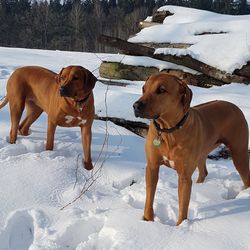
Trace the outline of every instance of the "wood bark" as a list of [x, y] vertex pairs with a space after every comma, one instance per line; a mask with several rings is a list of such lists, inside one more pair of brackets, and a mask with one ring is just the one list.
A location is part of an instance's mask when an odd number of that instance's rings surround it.
[[193, 44], [183, 43], [137, 43], [140, 45], [145, 46], [147, 47], [156, 49], [157, 48], [176, 48], [183, 49], [188, 48]]
[[160, 23], [164, 23], [163, 22], [166, 17], [174, 15], [174, 14], [168, 11], [157, 11], [153, 14], [152, 18], [152, 22]]
[[157, 25], [158, 25], [160, 24], [156, 22], [142, 21], [139, 23], [139, 27], [141, 28], [145, 28]]
[[193, 74], [176, 69], [165, 69], [161, 71], [155, 67], [151, 67], [135, 66], [131, 65], [123, 64], [119, 62], [104, 62], [100, 65], [99, 72], [101, 77], [111, 79], [123, 79], [135, 81], [145, 81], [150, 75], [155, 74], [162, 72], [169, 73], [177, 76], [181, 78], [186, 78], [189, 84], [192, 85], [202, 87], [210, 87], [214, 85], [220, 86], [224, 84], [223, 82], [207, 76], [203, 74], [192, 75]]
[[184, 56], [169, 55], [159, 54], [154, 54], [155, 50], [152, 48], [133, 43], [117, 38], [104, 35], [101, 35], [98, 39], [100, 43], [116, 48], [128, 54], [135, 55], [148, 56], [157, 59], [173, 63], [184, 66], [202, 73], [208, 76], [216, 79], [225, 83], [237, 82], [240, 83], [250, 83], [250, 77], [240, 76], [235, 74], [231, 74], [213, 67], [197, 60], [193, 58], [188, 55]]
[[138, 135], [145, 138], [147, 134], [148, 128], [149, 127], [148, 124], [141, 122], [127, 120], [122, 118], [112, 117], [106, 117], [95, 115], [95, 119], [98, 120], [106, 121], [110, 121], [119, 126], [121, 126]]
[[235, 70], [235, 71], [234, 73], [238, 75], [250, 78], [250, 62], [247, 63], [247, 64], [240, 69]]

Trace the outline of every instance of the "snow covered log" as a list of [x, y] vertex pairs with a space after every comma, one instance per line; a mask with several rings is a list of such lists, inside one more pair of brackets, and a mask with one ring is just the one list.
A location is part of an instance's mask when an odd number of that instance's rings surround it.
[[146, 21], [141, 21], [139, 24], [140, 28], [145, 28], [150, 27], [156, 25], [160, 24], [159, 23]]
[[171, 16], [174, 14], [172, 13], [171, 12], [167, 10], [162, 10], [164, 11], [157, 11], [153, 14], [152, 18], [152, 22], [161, 23], [163, 23], [164, 19], [169, 16]]
[[108, 46], [116, 48], [127, 54], [134, 55], [151, 57], [155, 59], [166, 61], [187, 67], [202, 73], [210, 77], [223, 82], [226, 83], [236, 82], [241, 83], [250, 83], [250, 77], [240, 76], [241, 75], [231, 74], [213, 67], [197, 60], [188, 55], [182, 56], [158, 54], [155, 54], [155, 49], [133, 43], [117, 38], [104, 35], [99, 36], [99, 42], [104, 44]]
[[193, 44], [187, 43], [137, 43], [140, 45], [145, 46], [151, 48], [173, 48], [184, 49], [188, 48]]
[[240, 69], [235, 70], [235, 74], [246, 77], [250, 78], [250, 62], [247, 63], [247, 64]]
[[162, 24], [165, 18], [174, 14], [168, 11], [157, 11], [153, 14], [152, 19], [148, 20], [145, 20], [140, 22], [140, 27], [143, 28], [150, 27], [156, 25]]
[[213, 85], [220, 86], [224, 84], [223, 82], [207, 76], [203, 74], [196, 74], [196, 75], [176, 69], [165, 69], [160, 71], [157, 67], [151, 67], [137, 66], [125, 64], [117, 62], [104, 62], [100, 66], [99, 70], [100, 76], [104, 78], [115, 79], [123, 79], [135, 81], [145, 81], [150, 75], [159, 73], [160, 72], [170, 73], [178, 76], [182, 78], [187, 78], [190, 85], [202, 87], [210, 87]]

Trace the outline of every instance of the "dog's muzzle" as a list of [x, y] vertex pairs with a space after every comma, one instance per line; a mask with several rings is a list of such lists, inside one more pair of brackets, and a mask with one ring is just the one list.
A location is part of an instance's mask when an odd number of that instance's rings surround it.
[[134, 112], [135, 116], [138, 117], [143, 117], [143, 113], [145, 105], [143, 102], [139, 101], [138, 101], [133, 104]]

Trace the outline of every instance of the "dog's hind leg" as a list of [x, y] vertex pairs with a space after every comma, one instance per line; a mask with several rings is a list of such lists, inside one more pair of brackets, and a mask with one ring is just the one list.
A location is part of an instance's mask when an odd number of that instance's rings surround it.
[[203, 183], [205, 179], [208, 174], [208, 172], [206, 166], [206, 158], [208, 157], [206, 157], [199, 163], [198, 168], [199, 173], [196, 183]]
[[43, 111], [42, 109], [33, 103], [33, 102], [30, 101], [25, 103], [26, 107], [26, 115], [25, 119], [24, 119], [19, 127], [19, 131], [21, 135], [26, 136], [29, 134], [29, 129], [32, 124], [36, 121]]
[[229, 146], [232, 156], [233, 161], [236, 168], [244, 184], [244, 186], [245, 188], [250, 187], [250, 178], [249, 161], [248, 150], [248, 146], [246, 143], [245, 145], [240, 147], [241, 146], [236, 147], [238, 146], [231, 147]]
[[11, 126], [9, 142], [12, 144], [13, 144], [16, 142], [19, 125], [20, 120], [22, 115], [23, 109], [24, 111], [25, 99], [23, 98], [16, 98], [20, 100], [18, 102], [11, 100], [9, 100], [10, 111], [11, 121]]
[[54, 146], [54, 139], [56, 128], [56, 124], [49, 118], [51, 117], [48, 117], [48, 121], [47, 136], [46, 146], [46, 150], [53, 150]]

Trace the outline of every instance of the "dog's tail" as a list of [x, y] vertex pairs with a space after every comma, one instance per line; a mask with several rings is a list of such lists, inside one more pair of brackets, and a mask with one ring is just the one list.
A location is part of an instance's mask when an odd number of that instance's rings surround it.
[[6, 106], [9, 101], [6, 95], [4, 98], [0, 100], [0, 109], [1, 109], [5, 106]]

